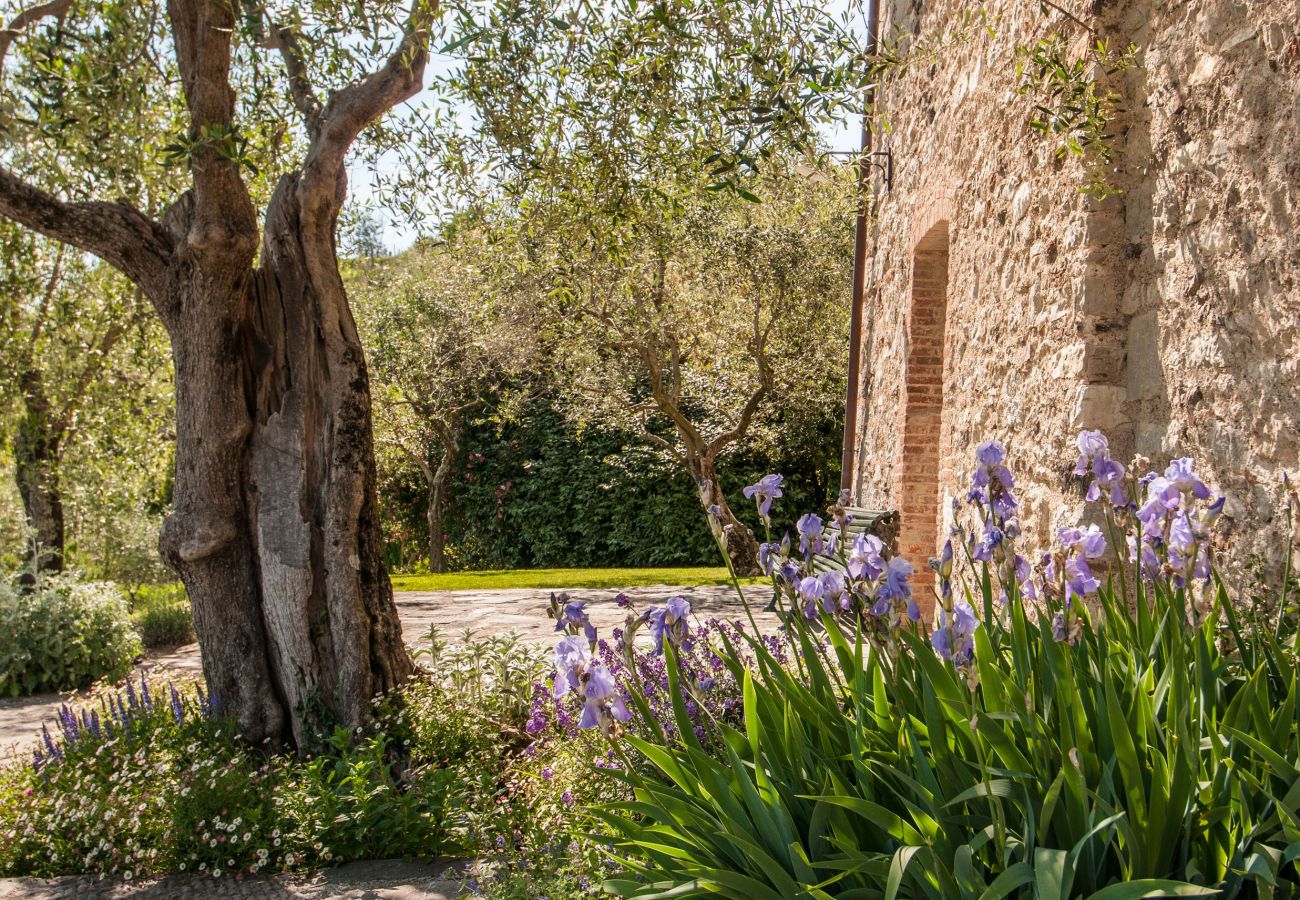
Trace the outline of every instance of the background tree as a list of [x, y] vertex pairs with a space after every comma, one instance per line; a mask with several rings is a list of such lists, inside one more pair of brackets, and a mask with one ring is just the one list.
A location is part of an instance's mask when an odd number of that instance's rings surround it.
[[782, 405], [826, 409], [842, 403], [839, 353], [847, 320], [851, 265], [853, 197], [850, 172], [789, 168], [756, 184], [768, 199], [760, 205], [725, 192], [682, 197], [676, 209], [647, 211], [643, 219], [625, 218], [628, 236], [619, 248], [582, 239], [600, 212], [577, 202], [547, 203], [543, 184], [535, 201], [521, 205], [516, 228], [534, 278], [551, 288], [548, 310], [558, 345], [555, 355], [574, 414], [639, 433], [666, 450], [697, 484], [708, 484], [709, 503], [718, 505], [723, 523], [731, 528], [729, 551], [739, 571], [757, 571], [757, 544], [750, 529], [731, 511], [718, 470], [719, 458], [745, 444], [755, 426]]
[[65, 247], [44, 240], [6, 223], [0, 229], [0, 317], [6, 326], [0, 336], [0, 408], [11, 410], [8, 422], [14, 458], [15, 479], [31, 535], [27, 552], [28, 579], [37, 571], [62, 571], [65, 557], [65, 482], [63, 467], [67, 448], [87, 426], [96, 423], [105, 412], [120, 413], [125, 396], [121, 388], [141, 388], [134, 365], [121, 351], [136, 351], [150, 344], [143, 301], [126, 281]]
[[480, 232], [461, 230], [448, 241], [421, 245], [379, 266], [357, 266], [349, 281], [375, 381], [377, 442], [400, 452], [416, 465], [425, 481], [429, 569], [435, 572], [446, 572], [444, 515], [451, 479], [469, 418], [491, 404], [494, 415], [509, 415], [510, 406], [527, 392], [518, 380], [536, 359], [534, 333], [526, 300], [509, 305], [487, 276], [488, 267], [499, 272], [503, 267], [488, 258], [502, 250], [486, 245]]
[[[448, 147], [449, 171], [463, 191], [497, 205], [503, 222], [517, 224], [532, 245], [530, 265], [546, 268], [554, 293], [569, 300], [563, 314], [585, 323], [569, 332], [576, 346], [585, 346], [580, 369], [589, 394], [628, 401], [631, 384], [609, 385], [633, 373], [643, 384], [628, 406], [653, 440], [663, 442], [697, 480], [711, 482], [707, 498], [733, 530], [730, 553], [742, 572], [756, 569], [757, 546], [752, 534], [736, 519], [719, 487], [716, 459], [744, 436], [783, 375], [776, 368], [774, 340], [787, 341], [783, 312], [795, 305], [816, 306], [809, 289], [826, 290], [825, 301], [848, 296], [848, 269], [838, 262], [814, 275], [788, 265], [793, 257], [818, 251], [775, 238], [776, 220], [736, 207], [740, 201], [756, 203], [768, 187], [791, 188], [795, 181], [761, 182], [767, 169], [788, 170], [792, 152], [813, 161], [821, 127], [851, 110], [866, 79], [863, 49], [853, 24], [856, 6], [837, 19], [818, 4], [720, 0], [644, 4], [629, 0], [594, 7], [579, 0], [555, 4], [497, 3], [486, 16], [459, 15], [456, 41], [471, 48], [450, 86], [477, 114]], [[747, 251], [771, 254], [746, 264], [738, 252], [750, 228], [763, 235]], [[845, 180], [841, 208], [852, 203], [853, 187]], [[834, 224], [851, 235], [851, 221], [844, 216]]]
[[[171, 0], [164, 4], [119, 0], [57, 0], [22, 10], [10, 8], [0, 50], [3, 72], [0, 215], [113, 264], [140, 289], [167, 330], [175, 363], [177, 432], [174, 501], [160, 544], [191, 598], [208, 684], [250, 739], [303, 737], [316, 719], [354, 725], [368, 716], [370, 697], [404, 680], [410, 669], [382, 561], [375, 496], [369, 391], [363, 354], [338, 269], [334, 233], [347, 188], [345, 162], [359, 136], [422, 87], [432, 9], [428, 3], [312, 4]], [[174, 165], [175, 193], [144, 176], [164, 157]]]

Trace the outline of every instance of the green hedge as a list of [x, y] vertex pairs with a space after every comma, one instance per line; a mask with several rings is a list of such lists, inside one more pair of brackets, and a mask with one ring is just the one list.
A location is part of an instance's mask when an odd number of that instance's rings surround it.
[[[689, 476], [643, 439], [627, 432], [578, 426], [566, 420], [553, 401], [542, 399], [531, 404], [515, 421], [502, 425], [489, 419], [474, 425], [462, 446], [446, 518], [450, 562], [458, 569], [684, 566], [716, 564], [716, 551], [700, 511], [696, 489]], [[787, 509], [822, 509], [838, 492], [839, 421], [830, 419], [800, 430], [780, 448], [756, 449], [724, 456], [720, 464], [722, 483], [737, 514], [761, 534], [753, 505], [742, 498], [740, 489], [768, 472], [781, 471], [786, 477]], [[424, 486], [418, 472], [411, 468], [388, 473], [380, 487], [390, 535], [402, 535], [390, 544], [389, 566], [409, 571], [425, 554]], [[793, 520], [776, 522], [776, 528], [793, 530]]]

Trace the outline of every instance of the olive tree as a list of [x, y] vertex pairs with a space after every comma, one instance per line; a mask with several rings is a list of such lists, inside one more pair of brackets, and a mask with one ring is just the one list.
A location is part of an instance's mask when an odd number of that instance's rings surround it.
[[724, 192], [684, 199], [675, 213], [636, 223], [636, 236], [615, 253], [574, 236], [597, 211], [530, 204], [512, 232], [525, 246], [529, 269], [549, 290], [531, 289], [552, 322], [556, 361], [572, 414], [641, 433], [665, 451], [701, 487], [703, 500], [729, 529], [728, 551], [738, 572], [757, 572], [757, 544], [752, 533], [733, 513], [719, 477], [720, 458], [749, 444], [754, 432], [784, 407], [832, 410], [842, 402], [841, 346], [847, 322], [851, 267], [853, 198], [851, 172], [790, 169], [761, 179], [764, 203], [754, 203]]
[[[387, 261], [354, 265], [348, 276], [373, 374], [377, 440], [410, 460], [422, 475], [427, 489], [426, 514], [429, 533], [429, 570], [446, 571], [443, 517], [454, 467], [469, 418], [490, 403], [499, 413], [509, 411], [510, 401], [524, 398], [518, 379], [534, 363], [536, 340], [534, 303], [505, 301], [514, 299], [497, 280], [511, 270], [500, 259], [506, 248], [488, 246], [478, 232], [468, 231], [436, 244], [423, 244]], [[517, 269], [507, 277], [517, 278]]]
[[[381, 555], [366, 366], [336, 258], [336, 223], [347, 193], [347, 160], [364, 131], [385, 140], [380, 119], [422, 88], [434, 7], [424, 0], [401, 6], [391, 2], [297, 4], [226, 0], [51, 0], [8, 10], [0, 41], [3, 100], [0, 106], [0, 216], [110, 263], [140, 290], [167, 331], [175, 365], [177, 442], [174, 506], [164, 525], [160, 548], [190, 593], [209, 688], [250, 739], [302, 737], [319, 720], [354, 725], [367, 717], [372, 696], [401, 682], [411, 672]], [[142, 177], [161, 158], [171, 164], [171, 180]]]
[[31, 537], [27, 549], [28, 574], [62, 571], [65, 557], [65, 454], [80, 432], [109, 414], [125, 415], [126, 393], [139, 387], [134, 377], [149, 367], [132, 365], [136, 360], [121, 352], [153, 347], [148, 336], [135, 340], [148, 331], [143, 301], [125, 280], [73, 251], [7, 224], [0, 225], [0, 346], [0, 414], [0, 431], [8, 431], [13, 452], [15, 479]]
[[458, 39], [473, 49], [450, 85], [477, 116], [450, 147], [451, 171], [468, 193], [497, 210], [495, 221], [530, 247], [528, 265], [545, 272], [550, 298], [558, 298], [575, 385], [624, 425], [637, 423], [705, 487], [700, 497], [730, 529], [729, 553], [739, 571], [757, 570], [757, 543], [731, 511], [717, 476], [717, 459], [743, 439], [789, 377], [786, 368], [798, 309], [818, 323], [833, 309], [847, 310], [855, 187], [843, 178], [816, 201], [793, 170], [792, 159], [822, 173], [836, 170], [818, 163], [819, 128], [855, 109], [868, 71], [852, 18], [856, 3], [838, 18], [816, 2], [767, 3], [759, 0], [647, 3], [625, 0], [596, 6], [577, 0], [540, 4], [518, 1], [497, 3], [488, 19], [462, 16]]

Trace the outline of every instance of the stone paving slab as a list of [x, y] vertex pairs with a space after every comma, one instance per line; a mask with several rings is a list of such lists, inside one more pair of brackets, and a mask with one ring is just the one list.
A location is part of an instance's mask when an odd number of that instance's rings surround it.
[[[555, 638], [554, 623], [547, 615], [550, 591], [534, 589], [511, 589], [507, 590], [419, 591], [394, 594], [406, 642], [413, 647], [424, 644], [431, 627], [436, 627], [442, 640], [460, 640], [467, 630], [474, 637], [515, 632], [526, 640], [549, 645]], [[49, 694], [17, 699], [0, 699], [0, 764], [16, 755], [25, 755], [38, 744], [41, 724], [55, 719], [61, 703], [75, 704], [87, 697], [73, 693], [65, 695]], [[744, 623], [746, 619], [743, 607], [732, 586], [661, 586], [623, 588], [639, 611], [679, 594], [688, 598], [699, 621], [711, 618]], [[201, 678], [198, 644], [193, 643], [170, 650], [150, 653], [136, 668], [136, 678], [142, 671], [164, 677]], [[621, 591], [606, 589], [569, 589], [570, 598], [587, 600], [589, 616], [603, 636], [624, 623], [629, 611], [619, 608], [614, 600]], [[777, 616], [760, 612], [772, 594], [769, 587], [755, 584], [744, 589], [760, 629], [765, 632], [781, 627]]]
[[218, 879], [195, 875], [175, 875], [150, 881], [130, 882], [94, 876], [73, 876], [50, 879], [21, 878], [0, 880], [0, 900], [182, 900], [324, 900], [328, 898], [347, 898], [351, 900], [452, 900], [463, 896], [459, 883], [447, 878], [449, 865], [420, 863], [398, 860], [381, 860], [350, 863], [314, 874], [247, 877], [240, 881], [225, 877]]

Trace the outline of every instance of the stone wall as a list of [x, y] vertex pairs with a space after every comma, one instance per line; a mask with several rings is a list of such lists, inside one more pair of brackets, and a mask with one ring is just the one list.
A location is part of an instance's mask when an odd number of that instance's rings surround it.
[[[1152, 0], [1066, 4], [1113, 44], [1138, 44], [1140, 65], [1116, 78], [1126, 109], [1115, 121], [1120, 196], [1097, 202], [1080, 191], [1088, 178], [1079, 159], [1056, 159], [1051, 143], [1029, 128], [1033, 100], [1016, 94], [1015, 51], [1055, 28], [1082, 49], [1091, 38], [1085, 30], [1026, 1], [990, 2], [995, 31], [943, 36], [970, 5], [956, 0], [883, 2], [882, 36], [912, 55], [909, 67], [882, 82], [876, 108], [890, 127], [877, 143], [893, 155], [893, 188], [877, 180], [876, 229], [867, 277], [854, 490], [861, 503], [902, 509], [904, 550], [919, 567], [945, 534], [977, 444], [993, 436], [1007, 443], [1021, 485], [1022, 519], [1031, 545], [1044, 545], [1055, 528], [1080, 519], [1082, 489], [1071, 475], [1074, 436], [1082, 428], [1102, 428], [1122, 459], [1138, 451], [1161, 467], [1172, 455], [1194, 455], [1210, 480], [1229, 492], [1235, 555], [1241, 565], [1251, 553], [1278, 553], [1280, 532], [1262, 528], [1280, 507], [1280, 472], [1299, 466], [1300, 246], [1296, 240], [1300, 169], [1300, 42], [1295, 3], [1179, 2]], [[937, 294], [934, 240], [946, 236], [944, 289]], [[942, 414], [929, 410], [937, 392]]]

